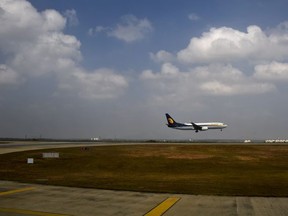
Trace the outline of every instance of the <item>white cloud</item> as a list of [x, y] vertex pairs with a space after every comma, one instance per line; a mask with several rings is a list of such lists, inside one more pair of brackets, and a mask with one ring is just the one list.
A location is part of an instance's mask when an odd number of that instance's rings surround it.
[[200, 89], [209, 94], [214, 95], [242, 95], [261, 94], [273, 91], [275, 90], [275, 86], [271, 84], [267, 83], [259, 83], [251, 81], [249, 81], [246, 83], [234, 83], [232, 84], [224, 83], [217, 81], [209, 81], [200, 85]]
[[26, 43], [32, 43], [43, 30], [43, 19], [40, 13], [35, 10], [29, 2], [20, 0], [16, 1], [0, 1], [1, 14], [0, 15], [0, 48], [1, 46], [0, 52], [5, 55], [9, 55], [18, 51], [19, 47]]
[[287, 35], [288, 29], [288, 21], [285, 21], [276, 26], [276, 27], [269, 30], [270, 33], [269, 34], [271, 39], [274, 43], [278, 43], [280, 44], [282, 43], [287, 46], [288, 34]]
[[96, 33], [101, 32], [106, 30], [108, 29], [102, 26], [96, 26], [95, 31]]
[[140, 77], [141, 79], [149, 89], [152, 89], [152, 93], [155, 100], [170, 104], [170, 101], [179, 102], [194, 100], [202, 96], [216, 95], [220, 96], [247, 95], [263, 94], [264, 93], [275, 91], [275, 85], [257, 80], [252, 76], [248, 76], [238, 69], [230, 65], [212, 64], [208, 66], [196, 67], [185, 71], [181, 71], [176, 66], [169, 63], [163, 64], [160, 72], [154, 72], [150, 70], [143, 71]]
[[66, 19], [60, 14], [57, 11], [53, 10], [46, 10], [41, 13], [43, 31], [45, 32], [49, 31], [54, 32], [62, 31], [64, 28], [66, 24]]
[[161, 50], [155, 54], [150, 54], [150, 57], [156, 62], [162, 63], [161, 71], [157, 72], [150, 69], [143, 71], [140, 77], [154, 99], [154, 101], [168, 105], [172, 101], [176, 102], [195, 101], [199, 101], [202, 96], [227, 96], [254, 95], [265, 94], [277, 91], [277, 81], [288, 81], [288, 65], [285, 61], [288, 57], [288, 21], [280, 24], [275, 28], [264, 32], [259, 26], [249, 26], [246, 33], [229, 27], [211, 28], [209, 32], [203, 33], [201, 37], [193, 37], [187, 47], [179, 51], [175, 57], [167, 51]]
[[196, 13], [192, 13], [188, 15], [188, 19], [192, 21], [196, 21], [200, 19], [200, 18]]
[[[63, 81], [62, 81], [60, 86], [60, 90], [69, 92], [73, 94], [78, 94], [81, 98], [92, 99], [101, 99], [114, 98], [119, 96], [123, 94], [124, 90], [128, 87], [128, 81], [122, 76], [110, 69], [105, 68], [101, 68], [96, 70], [91, 73], [86, 73], [88, 72], [79, 69], [74, 71], [68, 77], [64, 77]], [[66, 73], [65, 76], [68, 76]]]
[[16, 84], [20, 82], [21, 81], [18, 74], [10, 68], [5, 65], [1, 64], [0, 65], [0, 86], [7, 84], [9, 85], [12, 84]]
[[143, 19], [138, 19], [136, 16], [132, 15], [126, 15], [121, 18], [121, 23], [117, 24], [117, 26], [110, 31], [108, 33], [109, 36], [114, 37], [120, 40], [122, 40], [126, 42], [132, 42], [143, 39], [147, 33], [151, 32], [153, 28], [152, 29], [152, 25], [149, 20], [145, 18]]
[[270, 34], [265, 33], [259, 26], [249, 26], [246, 33], [241, 31], [226, 27], [215, 28], [211, 28], [209, 32], [204, 32], [200, 38], [193, 37], [189, 43], [188, 47], [178, 52], [177, 56], [180, 61], [187, 63], [200, 63], [223, 62], [227, 62], [243, 60], [271, 60], [269, 59], [279, 60], [288, 57], [288, 29], [282, 29], [281, 33], [277, 30], [271, 31]]
[[126, 15], [122, 17], [121, 18], [121, 22], [116, 25], [115, 27], [103, 26], [96, 26], [95, 28], [91, 28], [87, 31], [89, 36], [94, 36], [98, 33], [102, 32], [108, 35], [108, 36], [116, 38], [116, 39], [124, 41], [128, 43], [137, 41], [142, 39], [149, 33], [153, 30], [152, 24], [151, 24], [149, 20], [145, 18], [143, 19], [138, 19], [136, 16], [132, 15]]
[[111, 29], [109, 27], [97, 26], [94, 28], [89, 28], [88, 33], [89, 36], [95, 36], [97, 33], [106, 32], [106, 33], [110, 31]]
[[[79, 92], [78, 95], [84, 98], [100, 99], [118, 97], [127, 87], [128, 84], [127, 79], [113, 71], [97, 69], [92, 73], [82, 68], [80, 64], [82, 57], [80, 49], [81, 43], [76, 37], [64, 33], [63, 31], [66, 25], [66, 19], [58, 12], [54, 10], [46, 10], [42, 12], [38, 12], [30, 3], [24, 0], [6, 0], [0, 2], [0, 48], [1, 64], [0, 74], [1, 84], [15, 84], [31, 78], [35, 78], [47, 76], [53, 77], [60, 90], [66, 85], [66, 91], [57, 91], [62, 93], [70, 91], [74, 93], [76, 88]], [[76, 15], [76, 11], [70, 10], [65, 13], [69, 22], [75, 21]]]
[[153, 72], [149, 70], [143, 71], [143, 72], [140, 77], [140, 78], [145, 80], [146, 79], [152, 79], [171, 78], [171, 77], [173, 78], [177, 76], [181, 75], [179, 69], [177, 67], [170, 63], [165, 63], [162, 65], [161, 72], [159, 73], [153, 73]]
[[158, 51], [155, 55], [154, 53], [150, 53], [150, 57], [153, 61], [158, 62], [169, 62], [173, 61], [174, 57], [172, 54], [164, 50], [162, 50]]
[[62, 33], [56, 32], [46, 32], [45, 34], [39, 35], [37, 39], [31, 43], [26, 43], [19, 46], [18, 52], [14, 53], [14, 57], [10, 64], [19, 74], [31, 76], [35, 77], [40, 76], [46, 74], [55, 74], [63, 72], [61, 62], [66, 61], [70, 61], [75, 63], [75, 64], [81, 60], [80, 43], [74, 36], [66, 35]]
[[77, 15], [77, 12], [73, 9], [69, 10], [64, 11], [63, 15], [67, 18], [68, 24], [70, 26], [76, 26], [80, 23], [79, 22]]
[[259, 79], [271, 81], [288, 81], [288, 63], [282, 63], [274, 61], [272, 63], [266, 64], [256, 65], [255, 68], [255, 72], [254, 76]]

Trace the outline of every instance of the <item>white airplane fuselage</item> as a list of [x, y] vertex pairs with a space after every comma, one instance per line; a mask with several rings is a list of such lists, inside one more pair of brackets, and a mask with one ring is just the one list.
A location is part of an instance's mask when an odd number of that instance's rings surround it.
[[219, 129], [221, 130], [227, 127], [228, 125], [221, 122], [215, 122], [197, 123], [192, 122], [190, 123], [179, 123], [174, 120], [167, 112], [166, 114], [167, 122], [168, 122], [167, 126], [170, 128], [180, 130], [195, 130], [196, 132], [201, 131], [205, 131], [211, 129]]
[[[203, 128], [202, 129], [202, 130], [215, 129], [223, 129], [227, 127], [227, 125], [223, 123], [219, 122], [209, 122], [205, 123], [194, 123], [197, 125]], [[170, 128], [181, 130], [195, 130], [194, 125], [193, 127], [192, 123], [181, 123], [184, 125], [180, 126], [172, 127]]]

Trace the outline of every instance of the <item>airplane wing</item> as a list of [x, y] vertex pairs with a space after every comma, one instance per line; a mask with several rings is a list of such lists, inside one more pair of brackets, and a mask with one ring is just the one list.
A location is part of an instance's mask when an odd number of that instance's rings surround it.
[[196, 131], [201, 130], [202, 130], [202, 127], [192, 122], [191, 123]]

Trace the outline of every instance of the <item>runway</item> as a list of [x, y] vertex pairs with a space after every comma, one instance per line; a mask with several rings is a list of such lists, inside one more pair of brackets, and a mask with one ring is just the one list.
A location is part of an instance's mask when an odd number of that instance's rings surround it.
[[16, 142], [4, 144], [0, 144], [0, 155], [3, 154], [15, 152], [43, 149], [60, 148], [80, 147], [83, 146], [92, 146], [101, 145], [101, 143], [87, 143], [67, 142], [34, 142], [30, 141], [24, 142], [26, 141], [22, 141], [20, 142]]
[[[63, 187], [21, 183], [6, 181], [0, 181], [0, 215], [14, 215], [44, 215], [48, 216], [79, 215], [83, 215], [87, 216], [92, 215], [126, 215], [143, 215], [151, 216], [162, 215], [166, 216], [187, 215], [246, 215], [266, 216], [270, 215], [277, 216], [288, 215], [288, 198], [249, 197], [202, 196], [200, 195], [164, 194], [120, 191], [90, 189], [70, 187]], [[72, 143], [43, 145], [27, 144], [23, 144], [1, 147], [0, 153], [4, 153], [16, 151], [32, 149], [79, 146], [87, 146], [87, 144], [78, 144]]]

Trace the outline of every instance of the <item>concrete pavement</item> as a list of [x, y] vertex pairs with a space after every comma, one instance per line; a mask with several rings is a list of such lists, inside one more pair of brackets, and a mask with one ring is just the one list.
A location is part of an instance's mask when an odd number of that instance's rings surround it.
[[[161, 194], [102, 190], [66, 187], [50, 186], [30, 184], [19, 183], [7, 181], [0, 181], [0, 216], [5, 215], [44, 215], [53, 216], [68, 215], [87, 216], [91, 215], [112, 216], [116, 216], [161, 215], [169, 216], [188, 215], [212, 215], [231, 216], [235, 215], [276, 216], [281, 216], [288, 215], [288, 198], [239, 197], [227, 197], [172, 194]], [[151, 211], [169, 199], [178, 199], [172, 205], [164, 206], [165, 210], [161, 212], [157, 211], [151, 213]]]

